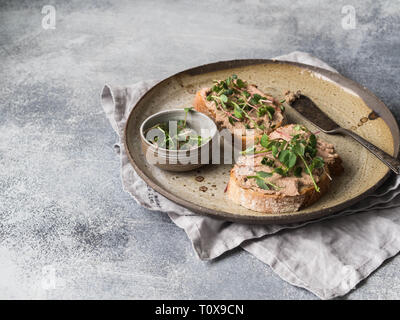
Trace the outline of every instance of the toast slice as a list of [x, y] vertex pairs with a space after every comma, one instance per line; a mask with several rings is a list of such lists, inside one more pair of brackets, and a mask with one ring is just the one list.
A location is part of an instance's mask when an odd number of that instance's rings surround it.
[[284, 106], [276, 99], [270, 95], [265, 93], [258, 89], [256, 85], [248, 83], [240, 79], [235, 74], [222, 81], [214, 81], [214, 86], [210, 88], [204, 88], [197, 92], [193, 103], [195, 110], [204, 113], [214, 120], [219, 130], [228, 129], [238, 141], [241, 141], [243, 150], [250, 145], [254, 144], [254, 140], [261, 138], [262, 134], [271, 132], [276, 128], [281, 127], [285, 120]]
[[268, 135], [263, 135], [259, 143], [254, 146], [253, 150], [247, 150], [239, 157], [230, 174], [230, 179], [226, 189], [227, 197], [232, 201], [254, 211], [266, 213], [280, 213], [297, 211], [314, 203], [327, 193], [332, 182], [332, 177], [339, 175], [343, 172], [342, 161], [332, 145], [317, 137], [302, 125], [291, 124], [277, 129]]

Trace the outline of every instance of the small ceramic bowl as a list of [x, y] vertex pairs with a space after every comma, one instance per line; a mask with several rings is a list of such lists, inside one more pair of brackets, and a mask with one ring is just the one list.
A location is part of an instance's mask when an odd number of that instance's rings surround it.
[[171, 121], [185, 120], [185, 109], [173, 109], [159, 112], [147, 118], [142, 124], [140, 128], [140, 133], [142, 150], [148, 163], [156, 166], [164, 170], [173, 171], [187, 171], [195, 169], [209, 163], [211, 158], [212, 142], [217, 140], [218, 130], [213, 120], [204, 114], [193, 110], [188, 111], [186, 119], [187, 126], [205, 139], [205, 143], [187, 150], [172, 150], [159, 147], [145, 138], [150, 134], [150, 129], [161, 123], [168, 123]]

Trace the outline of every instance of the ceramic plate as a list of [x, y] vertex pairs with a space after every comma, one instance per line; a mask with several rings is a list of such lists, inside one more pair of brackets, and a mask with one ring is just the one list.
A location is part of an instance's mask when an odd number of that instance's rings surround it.
[[[265, 214], [253, 211], [232, 203], [226, 197], [224, 190], [228, 181], [231, 164], [217, 165], [208, 165], [194, 171], [183, 173], [176, 173], [163, 171], [147, 163], [141, 151], [139, 129], [141, 124], [148, 116], [162, 110], [187, 107], [191, 106], [196, 91], [204, 87], [209, 87], [214, 79], [223, 79], [232, 74], [236, 74], [241, 78], [257, 85], [263, 91], [281, 99], [285, 91], [290, 90], [295, 91], [299, 90], [310, 98], [324, 111], [341, 126], [352, 130], [392, 155], [397, 156], [399, 151], [399, 129], [395, 119], [387, 107], [371, 92], [353, 81], [333, 72], [303, 64], [271, 60], [236, 60], [210, 64], [183, 71], [160, 82], [147, 92], [133, 108], [125, 127], [125, 146], [132, 165], [145, 182], [158, 192], [173, 201], [198, 213], [227, 220], [247, 223], [276, 224], [298, 222], [319, 218], [339, 211], [362, 199], [384, 182], [389, 174], [388, 168], [364, 148], [349, 137], [319, 133], [320, 137], [334, 144], [343, 161], [345, 172], [341, 177], [335, 177], [330, 191], [316, 203], [300, 211], [280, 214]], [[289, 122], [302, 123], [312, 130], [317, 129], [291, 108], [286, 107]]]

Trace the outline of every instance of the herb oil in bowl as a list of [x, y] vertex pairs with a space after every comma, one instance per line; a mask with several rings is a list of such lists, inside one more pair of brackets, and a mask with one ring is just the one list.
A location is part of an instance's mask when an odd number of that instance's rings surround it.
[[186, 108], [182, 109], [175, 109], [160, 112], [149, 117], [142, 124], [140, 130], [142, 145], [142, 150], [148, 162], [162, 169], [172, 171], [186, 171], [198, 168], [208, 163], [211, 158], [211, 143], [217, 134], [217, 128], [212, 119], [202, 113], [192, 110], [192, 108]]
[[174, 121], [164, 122], [157, 124], [146, 131], [154, 130], [154, 134], [150, 136], [147, 140], [154, 145], [161, 148], [172, 150], [188, 150], [199, 147], [205, 142], [210, 139], [210, 137], [204, 138], [200, 135], [188, 125], [187, 119], [188, 113], [192, 108], [184, 108], [185, 114], [185, 118], [182, 120], [177, 120], [175, 125]]

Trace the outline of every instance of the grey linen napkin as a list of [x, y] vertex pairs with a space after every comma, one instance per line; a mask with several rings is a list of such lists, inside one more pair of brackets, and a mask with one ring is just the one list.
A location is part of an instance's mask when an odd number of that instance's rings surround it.
[[[175, 224], [184, 229], [200, 259], [209, 260], [217, 257], [227, 251], [239, 246], [270, 266], [280, 277], [293, 285], [307, 289], [322, 299], [328, 299], [344, 295], [354, 288], [359, 282], [381, 265], [383, 261], [400, 252], [400, 178], [392, 176], [386, 184], [366, 199], [342, 212], [326, 218], [309, 222], [286, 225], [273, 225], [263, 226], [232, 223], [198, 215], [170, 201], [150, 188], [136, 173], [130, 164], [122, 141], [115, 147], [121, 158], [121, 174], [124, 190], [130, 193], [137, 202], [148, 209], [166, 212]], [[118, 87], [105, 85], [101, 96], [103, 108], [114, 129], [122, 140], [124, 125], [132, 107], [143, 94], [157, 82], [143, 81], [132, 86]], [[304, 52], [293, 52], [276, 58], [288, 61], [295, 61], [317, 66], [337, 72], [322, 61]]]

